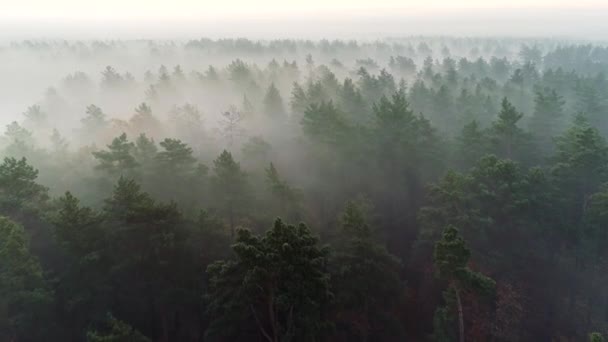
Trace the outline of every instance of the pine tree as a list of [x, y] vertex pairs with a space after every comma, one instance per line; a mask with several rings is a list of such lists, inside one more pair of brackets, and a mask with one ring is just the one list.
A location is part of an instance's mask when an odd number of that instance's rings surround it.
[[571, 214], [572, 223], [579, 222], [584, 211], [590, 195], [597, 191], [600, 185], [608, 180], [608, 144], [596, 129], [589, 124], [585, 116], [579, 115], [572, 126], [556, 140], [556, 153], [554, 157], [554, 165], [551, 171], [557, 186], [560, 188], [562, 199], [568, 199], [568, 203], [564, 209]]
[[86, 115], [81, 121], [83, 128], [83, 133], [84, 137], [90, 138], [96, 134], [107, 125], [106, 116], [100, 108], [92, 104], [86, 107]]
[[221, 113], [222, 115], [222, 120], [219, 122], [222, 127], [222, 133], [224, 137], [227, 141], [228, 147], [232, 147], [236, 143], [238, 139], [242, 137], [245, 133], [244, 129], [241, 126], [241, 122], [243, 121], [244, 117], [242, 112], [238, 110], [235, 106], [231, 106], [229, 109]]
[[187, 324], [183, 329], [197, 329], [196, 325], [189, 324], [180, 319], [180, 312], [189, 312], [196, 306], [197, 289], [200, 284], [195, 272], [199, 267], [195, 257], [187, 247], [189, 234], [182, 216], [175, 203], [158, 203], [147, 193], [142, 191], [140, 185], [131, 179], [120, 178], [117, 183], [110, 198], [106, 199], [103, 209], [104, 226], [107, 232], [107, 240], [104, 245], [103, 255], [108, 257], [111, 266], [105, 276], [110, 280], [114, 312], [137, 312], [143, 319], [139, 322], [148, 322], [141, 331], [156, 340], [180, 340], [179, 331], [171, 327]]
[[158, 150], [157, 146], [153, 138], [149, 138], [146, 134], [142, 133], [137, 138], [135, 141], [134, 148], [132, 152], [134, 158], [138, 165], [142, 167], [144, 172], [149, 171], [148, 169], [152, 167], [154, 161], [157, 156]]
[[285, 110], [282, 98], [279, 92], [274, 83], [271, 83], [267, 90], [263, 101], [265, 114], [272, 118], [276, 119], [280, 119], [285, 117]]
[[53, 130], [52, 134], [50, 138], [52, 149], [52, 153], [57, 154], [55, 155], [61, 156], [65, 155], [68, 149], [69, 144], [68, 144], [67, 140], [63, 137], [61, 135], [57, 129], [53, 129]]
[[530, 130], [538, 141], [539, 145], [545, 156], [551, 155], [553, 148], [553, 138], [562, 133], [564, 127], [563, 123], [564, 117], [564, 111], [563, 107], [565, 103], [562, 96], [558, 95], [555, 90], [550, 90], [536, 91], [534, 113], [530, 120], [529, 125]]
[[348, 78], [346, 78], [339, 90], [339, 105], [353, 121], [363, 124], [369, 119], [366, 115], [369, 110], [368, 106], [365, 102], [360, 92], [356, 87], [352, 80]]
[[22, 114], [26, 117], [25, 125], [35, 129], [42, 128], [47, 122], [47, 114], [43, 111], [39, 105], [34, 105], [27, 108], [27, 110]]
[[15, 219], [24, 215], [28, 216], [43, 209], [49, 197], [47, 188], [37, 183], [38, 170], [28, 164], [26, 159], [5, 158], [3, 162], [0, 166], [0, 209], [3, 214]]
[[96, 167], [96, 169], [106, 172], [109, 176], [132, 175], [135, 171], [135, 170], [139, 165], [133, 154], [136, 145], [128, 141], [125, 132], [118, 137], [113, 139], [112, 143], [107, 145], [108, 151], [99, 151], [93, 152], [93, 156], [97, 159], [99, 163]]
[[218, 261], [208, 267], [207, 272], [210, 278], [209, 312], [214, 318], [206, 335], [231, 336], [230, 332], [239, 334], [234, 328], [243, 324], [245, 318], [255, 323], [255, 328], [265, 340], [272, 342], [295, 339], [316, 340], [325, 323], [321, 314], [321, 310], [329, 298], [329, 275], [326, 270], [328, 250], [318, 246], [318, 240], [303, 223], [297, 226], [283, 224], [282, 220], [277, 220], [272, 228], [262, 236], [257, 236], [246, 230], [239, 230], [233, 249], [235, 256], [234, 260]]
[[335, 242], [338, 246], [335, 256], [331, 260], [330, 264], [332, 271], [332, 283], [337, 290], [333, 302], [336, 325], [345, 328], [349, 340], [373, 341], [378, 340], [389, 340], [403, 337], [403, 332], [394, 311], [402, 301], [405, 287], [400, 278], [401, 265], [399, 259], [388, 252], [384, 246], [379, 242], [376, 232], [369, 221], [369, 214], [371, 210], [366, 202], [360, 201], [349, 201], [340, 217], [340, 241]]
[[212, 185], [216, 199], [216, 205], [228, 221], [231, 234], [234, 237], [237, 220], [248, 208], [250, 197], [249, 187], [246, 175], [241, 169], [239, 163], [235, 162], [230, 152], [224, 150], [213, 163]]
[[306, 110], [303, 118], [301, 122], [305, 134], [318, 141], [331, 145], [335, 145], [344, 142], [348, 135], [348, 131], [350, 128], [339, 109], [335, 107], [332, 101], [328, 102], [323, 102], [319, 104], [311, 104]]
[[30, 341], [43, 340], [50, 337], [45, 330], [47, 326], [43, 323], [52, 317], [45, 315], [52, 304], [52, 297], [45, 283], [41, 266], [38, 262], [30, 253], [26, 234], [22, 227], [5, 217], [0, 216], [0, 339], [4, 341]]
[[266, 170], [266, 183], [272, 197], [273, 207], [276, 208], [278, 216], [293, 220], [299, 219], [300, 212], [301, 190], [292, 187], [284, 180], [280, 176], [273, 163], [270, 163], [269, 167]]
[[468, 168], [475, 164], [486, 152], [488, 148], [486, 147], [487, 142], [485, 133], [479, 126], [478, 121], [474, 120], [463, 127], [462, 131], [458, 139], [458, 145], [456, 151], [455, 158], [458, 164], [463, 168]]
[[299, 83], [295, 82], [292, 90], [290, 103], [291, 107], [292, 114], [296, 116], [301, 117], [304, 113], [309, 104], [306, 93], [302, 87]]
[[444, 232], [442, 239], [436, 242], [434, 254], [434, 260], [438, 275], [440, 277], [448, 282], [449, 288], [453, 293], [456, 299], [456, 304], [459, 332], [459, 342], [465, 342], [465, 331], [463, 307], [461, 295], [463, 291], [472, 290], [478, 291], [485, 294], [490, 294], [494, 291], [495, 283], [492, 279], [471, 270], [467, 266], [471, 253], [464, 241], [454, 226], [448, 226]]
[[15, 121], [6, 126], [6, 130], [4, 135], [7, 141], [8, 145], [5, 150], [6, 155], [20, 158], [26, 156], [30, 157], [35, 154], [35, 140], [32, 132], [26, 129]]
[[525, 158], [524, 153], [529, 146], [528, 141], [528, 135], [517, 125], [523, 116], [505, 97], [501, 105], [502, 107], [497, 119], [492, 125], [490, 132], [490, 138], [495, 152], [499, 157], [513, 159], [515, 160]]
[[160, 134], [161, 130], [161, 124], [159, 120], [152, 114], [152, 110], [150, 106], [145, 103], [141, 103], [135, 110], [135, 114], [131, 118], [129, 122], [132, 128], [137, 132], [149, 134], [152, 136], [156, 136]]

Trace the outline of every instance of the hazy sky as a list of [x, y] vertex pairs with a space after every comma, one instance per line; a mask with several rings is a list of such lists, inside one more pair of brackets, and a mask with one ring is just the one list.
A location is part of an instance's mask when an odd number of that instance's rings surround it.
[[342, 0], [0, 0], [0, 38], [157, 38], [239, 36], [264, 37], [328, 37], [424, 34], [485, 35], [573, 36], [580, 38], [601, 39], [608, 36], [608, 0]]
[[293, 0], [131, 0], [2, 0], [0, 6], [0, 17], [14, 19], [95, 19], [122, 18], [168, 19], [199, 18], [214, 16], [226, 17], [248, 15], [280, 13], [285, 14], [297, 14], [303, 12], [335, 12], [341, 10], [375, 10], [390, 9], [425, 12], [465, 9], [520, 8], [552, 9], [561, 8], [608, 8], [608, 1], [603, 0], [436, 0]]

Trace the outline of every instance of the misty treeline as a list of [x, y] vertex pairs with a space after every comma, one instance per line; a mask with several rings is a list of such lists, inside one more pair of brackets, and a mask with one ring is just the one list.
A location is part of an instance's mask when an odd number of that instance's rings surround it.
[[[18, 42], [0, 49], [0, 60], [31, 65], [32, 71], [12, 76], [35, 89], [50, 87], [40, 98], [24, 106], [21, 113], [1, 113], [8, 123], [1, 140], [0, 192], [0, 340], [5, 341], [491, 341], [601, 341], [608, 328], [608, 84], [608, 48], [549, 40], [411, 38], [370, 42], [209, 40], [185, 42], [125, 41], [95, 42]], [[64, 74], [49, 84], [35, 70]]]

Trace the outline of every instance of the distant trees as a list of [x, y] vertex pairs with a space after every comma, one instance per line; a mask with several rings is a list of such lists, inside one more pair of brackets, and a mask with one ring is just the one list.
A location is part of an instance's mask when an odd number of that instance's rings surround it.
[[109, 90], [110, 89], [118, 87], [123, 83], [124, 79], [113, 67], [109, 66], [108, 65], [102, 73], [102, 79], [101, 83], [102, 87]]
[[265, 114], [272, 118], [276, 119], [285, 118], [285, 110], [283, 101], [281, 96], [279, 92], [274, 83], [271, 83], [266, 92], [263, 103], [264, 103], [264, 110]]
[[222, 114], [222, 118], [220, 122], [223, 137], [226, 139], [228, 147], [231, 148], [244, 134], [244, 130], [241, 126], [242, 121], [244, 118], [242, 112], [232, 105], [229, 109], [221, 113]]
[[39, 105], [34, 105], [27, 108], [27, 110], [22, 114], [26, 117], [25, 124], [31, 128], [42, 128], [46, 124], [48, 119], [47, 114], [43, 111]]
[[146, 133], [152, 136], [158, 136], [161, 132], [161, 125], [159, 121], [152, 113], [151, 107], [145, 103], [141, 103], [135, 110], [135, 114], [131, 118], [129, 122], [131, 126], [137, 132]]
[[565, 103], [562, 96], [559, 96], [555, 90], [536, 91], [534, 112], [530, 120], [529, 125], [530, 132], [536, 137], [538, 144], [543, 150], [544, 154], [548, 155], [552, 152], [551, 147], [553, 146], [552, 139], [559, 135], [563, 131], [565, 127], [564, 123], [565, 119], [564, 107]]
[[82, 134], [83, 138], [89, 140], [96, 137], [99, 132], [107, 126], [107, 122], [106, 115], [103, 113], [102, 109], [92, 104], [86, 107], [86, 116], [81, 119], [82, 128], [83, 130]]
[[189, 144], [194, 145], [199, 144], [206, 140], [207, 136], [207, 132], [205, 132], [203, 122], [203, 114], [197, 106], [188, 103], [180, 107], [175, 107], [170, 114], [170, 122], [172, 123], [174, 130], [174, 135], [179, 137]]
[[[94, 74], [72, 72], [6, 127], [0, 143], [0, 229], [0, 341], [125, 341], [276, 340], [387, 341], [400, 340], [469, 341], [602, 341], [606, 325], [608, 214], [608, 92], [608, 48], [592, 44], [570, 45], [536, 39], [533, 45], [510, 39], [413, 38], [370, 41], [201, 39], [181, 44], [172, 41], [14, 42], [5, 51], [34, 52], [44, 61], [67, 58], [82, 69], [101, 56], [127, 57], [137, 50], [137, 69], [117, 71], [125, 65], [102, 68], [100, 84], [93, 84]], [[229, 60], [228, 65], [201, 66], [199, 62]]]

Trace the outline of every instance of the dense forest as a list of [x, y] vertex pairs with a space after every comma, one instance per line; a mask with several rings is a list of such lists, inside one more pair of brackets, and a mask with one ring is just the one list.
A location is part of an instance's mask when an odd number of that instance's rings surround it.
[[0, 64], [6, 65], [0, 85], [7, 96], [0, 106], [4, 128], [0, 146], [0, 341], [166, 342], [171, 341], [497, 341], [603, 341], [608, 328], [608, 46], [548, 39], [409, 37], [370, 41], [206, 39], [187, 41], [22, 41], [0, 46]]

